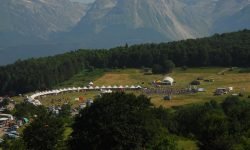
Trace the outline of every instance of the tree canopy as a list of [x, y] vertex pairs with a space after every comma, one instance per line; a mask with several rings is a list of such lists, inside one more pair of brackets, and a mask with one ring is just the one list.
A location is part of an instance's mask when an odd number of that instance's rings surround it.
[[[208, 38], [192, 39], [175, 42], [154, 44], [146, 44], [118, 47], [107, 50], [79, 50], [51, 57], [47, 57], [35, 59], [30, 59], [22, 61], [20, 60], [13, 64], [0, 67], [0, 94], [7, 94], [14, 95], [32, 91], [49, 89], [60, 83], [69, 79], [75, 74], [80, 72], [84, 69], [92, 70], [94, 68], [134, 68], [149, 67], [151, 68], [155, 65], [161, 66], [164, 72], [170, 72], [173, 67], [173, 64], [178, 67], [186, 66], [191, 67], [216, 66], [225, 66], [230, 67], [234, 66], [243, 67], [250, 67], [250, 53], [249, 49], [250, 41], [250, 30], [244, 30], [238, 32], [218, 35], [218, 34]], [[171, 63], [167, 60], [170, 60], [174, 63]]]
[[25, 129], [23, 135], [23, 140], [25, 144], [27, 149], [32, 150], [52, 150], [56, 149], [63, 137], [63, 133], [64, 129], [63, 122], [59, 119], [47, 114], [44, 114], [44, 115], [37, 118], [27, 127]]
[[176, 148], [174, 139], [171, 137], [166, 128], [164, 128], [160, 121], [150, 112], [152, 109], [149, 99], [144, 96], [136, 96], [132, 94], [118, 93], [108, 94], [104, 95], [100, 98], [97, 98], [92, 106], [84, 109], [76, 119], [73, 128], [72, 138], [70, 142], [71, 149], [97, 149], [143, 149], [160, 149], [173, 150]]

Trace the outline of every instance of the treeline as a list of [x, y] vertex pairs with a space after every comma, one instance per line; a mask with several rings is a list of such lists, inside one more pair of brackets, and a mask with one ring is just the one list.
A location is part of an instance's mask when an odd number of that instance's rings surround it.
[[[24, 130], [23, 136], [19, 140], [9, 143], [4, 142], [3, 149], [21, 149], [19, 150], [28, 149], [44, 150], [49, 149], [66, 149], [73, 150], [86, 149], [90, 150], [105, 149], [113, 150], [120, 149], [126, 149], [139, 150], [144, 149], [153, 150], [157, 149], [172, 150], [177, 150], [178, 141], [184, 137], [196, 142], [200, 150], [250, 150], [250, 104], [249, 99], [244, 100], [237, 97], [228, 97], [220, 104], [215, 101], [211, 101], [204, 104], [185, 106], [174, 109], [168, 109], [161, 107], [153, 107], [149, 98], [142, 96], [136, 96], [132, 94], [118, 93], [111, 94], [106, 94], [101, 97], [96, 98], [93, 105], [84, 109], [77, 115], [73, 124], [68, 124], [73, 130], [70, 136], [63, 138], [65, 127], [64, 118], [70, 115], [70, 111], [66, 111], [58, 116], [52, 115], [40, 110], [35, 112], [39, 117], [35, 118]], [[17, 113], [25, 115], [29, 112], [30, 107], [24, 104], [16, 108]]]
[[[201, 150], [246, 150], [250, 149], [250, 108], [249, 110], [250, 105], [249, 100], [244, 101], [239, 99], [239, 97], [227, 97], [222, 104], [218, 104], [216, 101], [212, 101], [203, 105], [194, 105], [189, 107], [185, 107], [178, 110], [173, 114], [169, 113], [159, 113], [158, 118], [162, 120], [167, 128], [170, 130], [170, 133], [195, 139], [198, 141], [198, 145]], [[162, 111], [167, 111], [163, 109]]]
[[107, 50], [79, 50], [61, 55], [36, 59], [31, 59], [23, 61], [18, 61], [11, 65], [0, 67], [0, 94], [16, 94], [28, 92], [36, 90], [42, 90], [47, 88], [51, 88], [57, 84], [68, 79], [85, 68], [85, 69], [102, 68], [132, 68], [151, 67], [155, 65], [160, 65], [164, 66], [164, 62], [167, 60], [171, 60], [177, 66], [201, 67], [204, 66], [227, 66], [250, 67], [250, 29], [237, 32], [219, 35], [217, 34], [208, 38], [204, 38], [193, 40], [186, 40], [175, 42], [155, 44], [145, 44], [130, 46], [127, 45]]

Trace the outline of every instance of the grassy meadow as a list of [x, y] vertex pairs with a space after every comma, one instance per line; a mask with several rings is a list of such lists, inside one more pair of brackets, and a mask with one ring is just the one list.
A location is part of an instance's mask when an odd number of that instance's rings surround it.
[[162, 80], [166, 76], [170, 76], [175, 79], [176, 83], [172, 88], [187, 88], [190, 82], [200, 77], [207, 79], [214, 79], [214, 82], [207, 82], [201, 81], [201, 85], [197, 87], [205, 88], [207, 92], [198, 93], [194, 94], [180, 95], [173, 96], [173, 100], [169, 101], [164, 101], [163, 98], [164, 95], [150, 95], [152, 103], [158, 106], [170, 107], [183, 105], [187, 104], [198, 103], [203, 103], [212, 100], [222, 101], [228, 95], [220, 96], [214, 96], [213, 92], [214, 92], [216, 88], [221, 87], [234, 87], [233, 93], [237, 93], [241, 92], [246, 94], [245, 95], [249, 94], [250, 88], [250, 73], [238, 73], [239, 71], [237, 69], [232, 71], [228, 71], [224, 72], [228, 68], [190, 68], [186, 70], [180, 69], [182, 68], [177, 68], [173, 73], [166, 75], [145, 75], [141, 70], [135, 69], [116, 70], [107, 73], [93, 82], [97, 85], [132, 85], [132, 84], [136, 85], [139, 84], [144, 86], [142, 87], [150, 87], [152, 81], [157, 80]]
[[[69, 80], [59, 85], [55, 88], [86, 86], [88, 82], [93, 81], [95, 86], [122, 85], [139, 85], [150, 88], [152, 81], [157, 80], [162, 80], [166, 76], [171, 76], [176, 82], [173, 88], [179, 89], [188, 87], [190, 82], [197, 79], [199, 77], [205, 79], [213, 79], [215, 82], [207, 82], [201, 81], [201, 85], [197, 86], [205, 89], [207, 91], [199, 93], [182, 95], [173, 95], [171, 101], [164, 101], [163, 99], [164, 95], [159, 95], [155, 94], [151, 95], [147, 95], [151, 98], [152, 103], [156, 106], [171, 107], [179, 106], [196, 103], [203, 103], [211, 100], [215, 100], [219, 102], [223, 100], [228, 95], [234, 93], [242, 93], [246, 96], [250, 95], [249, 90], [250, 92], [250, 73], [239, 73], [240, 69], [235, 69], [231, 71], [227, 68], [213, 68], [211, 67], [207, 68], [189, 68], [185, 70], [181, 68], [176, 68], [173, 73], [166, 75], [144, 75], [143, 71], [139, 69], [116, 69], [108, 71], [100, 70], [96, 70], [92, 72], [82, 72], [76, 75]], [[93, 98], [101, 92], [95, 91], [91, 92], [77, 92], [60, 94], [51, 96], [47, 96], [40, 99], [42, 103], [46, 106], [53, 105], [60, 105], [66, 102], [72, 104], [73, 106], [77, 106], [83, 101], [75, 101], [75, 99], [81, 97], [85, 100]], [[213, 92], [219, 87], [232, 87], [234, 88], [233, 92], [226, 95], [220, 96], [214, 96]], [[15, 101], [19, 101], [23, 98], [18, 97], [14, 97]], [[141, 92], [132, 92], [138, 95], [143, 93]]]

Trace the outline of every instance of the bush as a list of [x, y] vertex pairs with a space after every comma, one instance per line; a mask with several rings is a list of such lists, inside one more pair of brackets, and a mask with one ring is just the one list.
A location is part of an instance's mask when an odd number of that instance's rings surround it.
[[152, 69], [152, 73], [155, 74], [160, 74], [164, 73], [163, 67], [161, 66], [162, 65], [157, 64], [153, 65]]
[[200, 85], [201, 84], [200, 81], [196, 80], [193, 81], [189, 84], [194, 85]]
[[240, 98], [241, 97], [244, 97], [244, 94], [243, 93], [239, 93]]
[[188, 68], [187, 66], [182, 66], [182, 70], [186, 71]]
[[152, 73], [155, 74], [159, 74], [170, 73], [174, 70], [175, 66], [175, 65], [171, 60], [168, 60], [164, 61], [162, 65], [158, 64], [153, 65], [152, 69]]

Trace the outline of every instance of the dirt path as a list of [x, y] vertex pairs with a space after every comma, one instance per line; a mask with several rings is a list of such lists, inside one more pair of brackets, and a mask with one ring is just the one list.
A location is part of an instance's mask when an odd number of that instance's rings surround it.
[[221, 75], [230, 70], [232, 68], [225, 68], [225, 69], [217, 73], [219, 75]]

